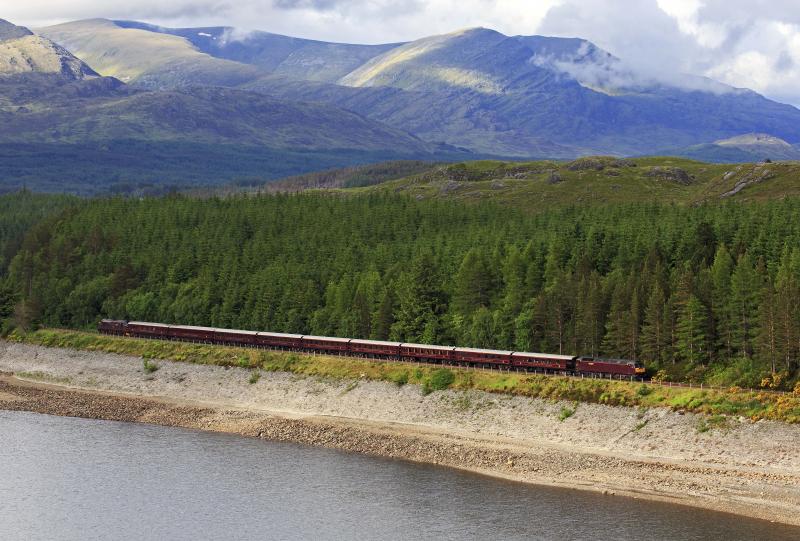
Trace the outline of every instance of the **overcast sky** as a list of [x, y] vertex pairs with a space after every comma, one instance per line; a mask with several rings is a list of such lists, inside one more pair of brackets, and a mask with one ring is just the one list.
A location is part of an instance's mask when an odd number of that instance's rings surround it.
[[509, 34], [538, 34], [582, 37], [592, 41], [626, 61], [643, 69], [708, 76], [735, 86], [751, 88], [777, 100], [800, 105], [800, 0], [123, 0], [0, 0], [0, 16], [27, 27], [91, 17], [135, 19], [168, 26], [226, 25], [325, 40], [364, 43], [403, 41], [466, 27], [484, 26]]

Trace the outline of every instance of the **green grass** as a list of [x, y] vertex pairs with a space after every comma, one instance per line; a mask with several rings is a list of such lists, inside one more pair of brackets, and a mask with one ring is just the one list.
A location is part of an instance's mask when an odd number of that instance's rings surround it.
[[[785, 162], [766, 164], [713, 164], [675, 157], [650, 157], [621, 160], [605, 157], [591, 157], [568, 162], [541, 161], [531, 162], [508, 162], [484, 160], [437, 166], [426, 172], [369, 187], [341, 191], [348, 192], [382, 191], [404, 193], [417, 198], [471, 201], [495, 200], [508, 205], [534, 210], [557, 206], [655, 202], [685, 204], [722, 200], [721, 195], [731, 191], [739, 182], [746, 181], [747, 186], [733, 197], [738, 200], [764, 200], [800, 195], [800, 162]], [[663, 170], [685, 172], [686, 179], [658, 175]]]
[[800, 394], [794, 395], [745, 390], [735, 387], [724, 390], [675, 387], [619, 381], [547, 376], [536, 374], [422, 366], [400, 362], [379, 362], [357, 359], [206, 345], [107, 336], [89, 332], [44, 329], [25, 334], [14, 331], [8, 339], [12, 341], [47, 346], [139, 356], [147, 360], [156, 359], [225, 366], [245, 366], [252, 369], [287, 372], [299, 375], [346, 380], [368, 380], [392, 382], [398, 385], [417, 384], [426, 393], [447, 389], [474, 390], [552, 400], [647, 408], [661, 407], [716, 416], [742, 416], [753, 420], [768, 419], [800, 424]]

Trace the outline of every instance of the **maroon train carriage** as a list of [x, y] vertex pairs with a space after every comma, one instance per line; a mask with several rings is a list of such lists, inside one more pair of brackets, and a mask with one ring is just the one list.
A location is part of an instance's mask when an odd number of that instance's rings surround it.
[[496, 366], [507, 366], [511, 365], [511, 356], [513, 352], [509, 351], [503, 351], [472, 348], [455, 348], [454, 353], [454, 361], [474, 364], [486, 364]]
[[562, 355], [522, 352], [514, 352], [511, 356], [511, 363], [513, 367], [549, 371], [567, 371], [572, 369], [575, 358], [572, 356]]
[[303, 349], [302, 340], [303, 336], [298, 334], [275, 333], [269, 332], [257, 332], [257, 347], [263, 347], [294, 350]]
[[173, 325], [174, 326], [169, 326], [169, 337], [178, 340], [187, 341], [209, 343], [214, 343], [216, 339], [215, 334], [218, 329], [210, 327]]
[[508, 367], [615, 377], [645, 377], [645, 368], [642, 362], [622, 359], [597, 358], [585, 356], [575, 357], [564, 355], [504, 351], [423, 344], [418, 344], [330, 337], [223, 329], [207, 327], [171, 325], [157, 323], [103, 319], [98, 324], [98, 331], [107, 334], [146, 338], [180, 340], [231, 345], [285, 349], [395, 359], [417, 362], [448, 363]]
[[402, 343], [400, 346], [400, 357], [404, 360], [409, 360], [413, 362], [422, 362], [431, 361], [436, 362], [449, 361], [453, 360], [453, 356], [454, 346], [444, 346], [408, 343]]
[[223, 329], [215, 329], [214, 336], [214, 342], [232, 346], [256, 346], [258, 332], [254, 331]]
[[356, 355], [381, 358], [399, 358], [400, 354], [400, 349], [401, 343], [397, 342], [382, 341], [370, 340], [352, 339], [349, 344], [350, 352]]
[[124, 336], [142, 337], [147, 338], [171, 338], [172, 336], [169, 325], [157, 323], [131, 321], [126, 324], [128, 325]]
[[577, 357], [575, 364], [575, 371], [579, 373], [592, 374], [602, 374], [620, 376], [644, 376], [645, 370], [643, 363], [639, 361], [620, 359], [613, 359], [586, 357]]
[[302, 335], [301, 345], [303, 349], [309, 349], [315, 351], [320, 351], [328, 353], [347, 353], [349, 350], [349, 343], [352, 339], [346, 338], [311, 336]]

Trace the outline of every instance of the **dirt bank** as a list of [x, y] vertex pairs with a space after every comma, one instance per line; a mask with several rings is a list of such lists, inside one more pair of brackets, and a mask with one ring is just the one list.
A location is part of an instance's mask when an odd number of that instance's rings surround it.
[[527, 482], [570, 487], [675, 502], [800, 525], [800, 426], [732, 419], [710, 425], [704, 417], [658, 409], [646, 411], [584, 404], [560, 403], [475, 392], [443, 391], [424, 396], [416, 386], [364, 381], [319, 380], [280, 373], [263, 373], [256, 383], [250, 383], [252, 371], [160, 361], [157, 372], [146, 374], [139, 358], [0, 342], [0, 370], [8, 374], [0, 379], [0, 408], [204, 429], [337, 448], [363, 453], [446, 465]]

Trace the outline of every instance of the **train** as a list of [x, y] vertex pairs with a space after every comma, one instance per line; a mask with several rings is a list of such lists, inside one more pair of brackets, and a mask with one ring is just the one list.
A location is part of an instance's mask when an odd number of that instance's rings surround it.
[[346, 338], [229, 329], [122, 320], [102, 319], [98, 324], [98, 332], [109, 335], [166, 340], [184, 341], [219, 345], [283, 350], [434, 364], [580, 375], [623, 379], [634, 378], [645, 378], [646, 371], [642, 361], [582, 356], [510, 351]]

